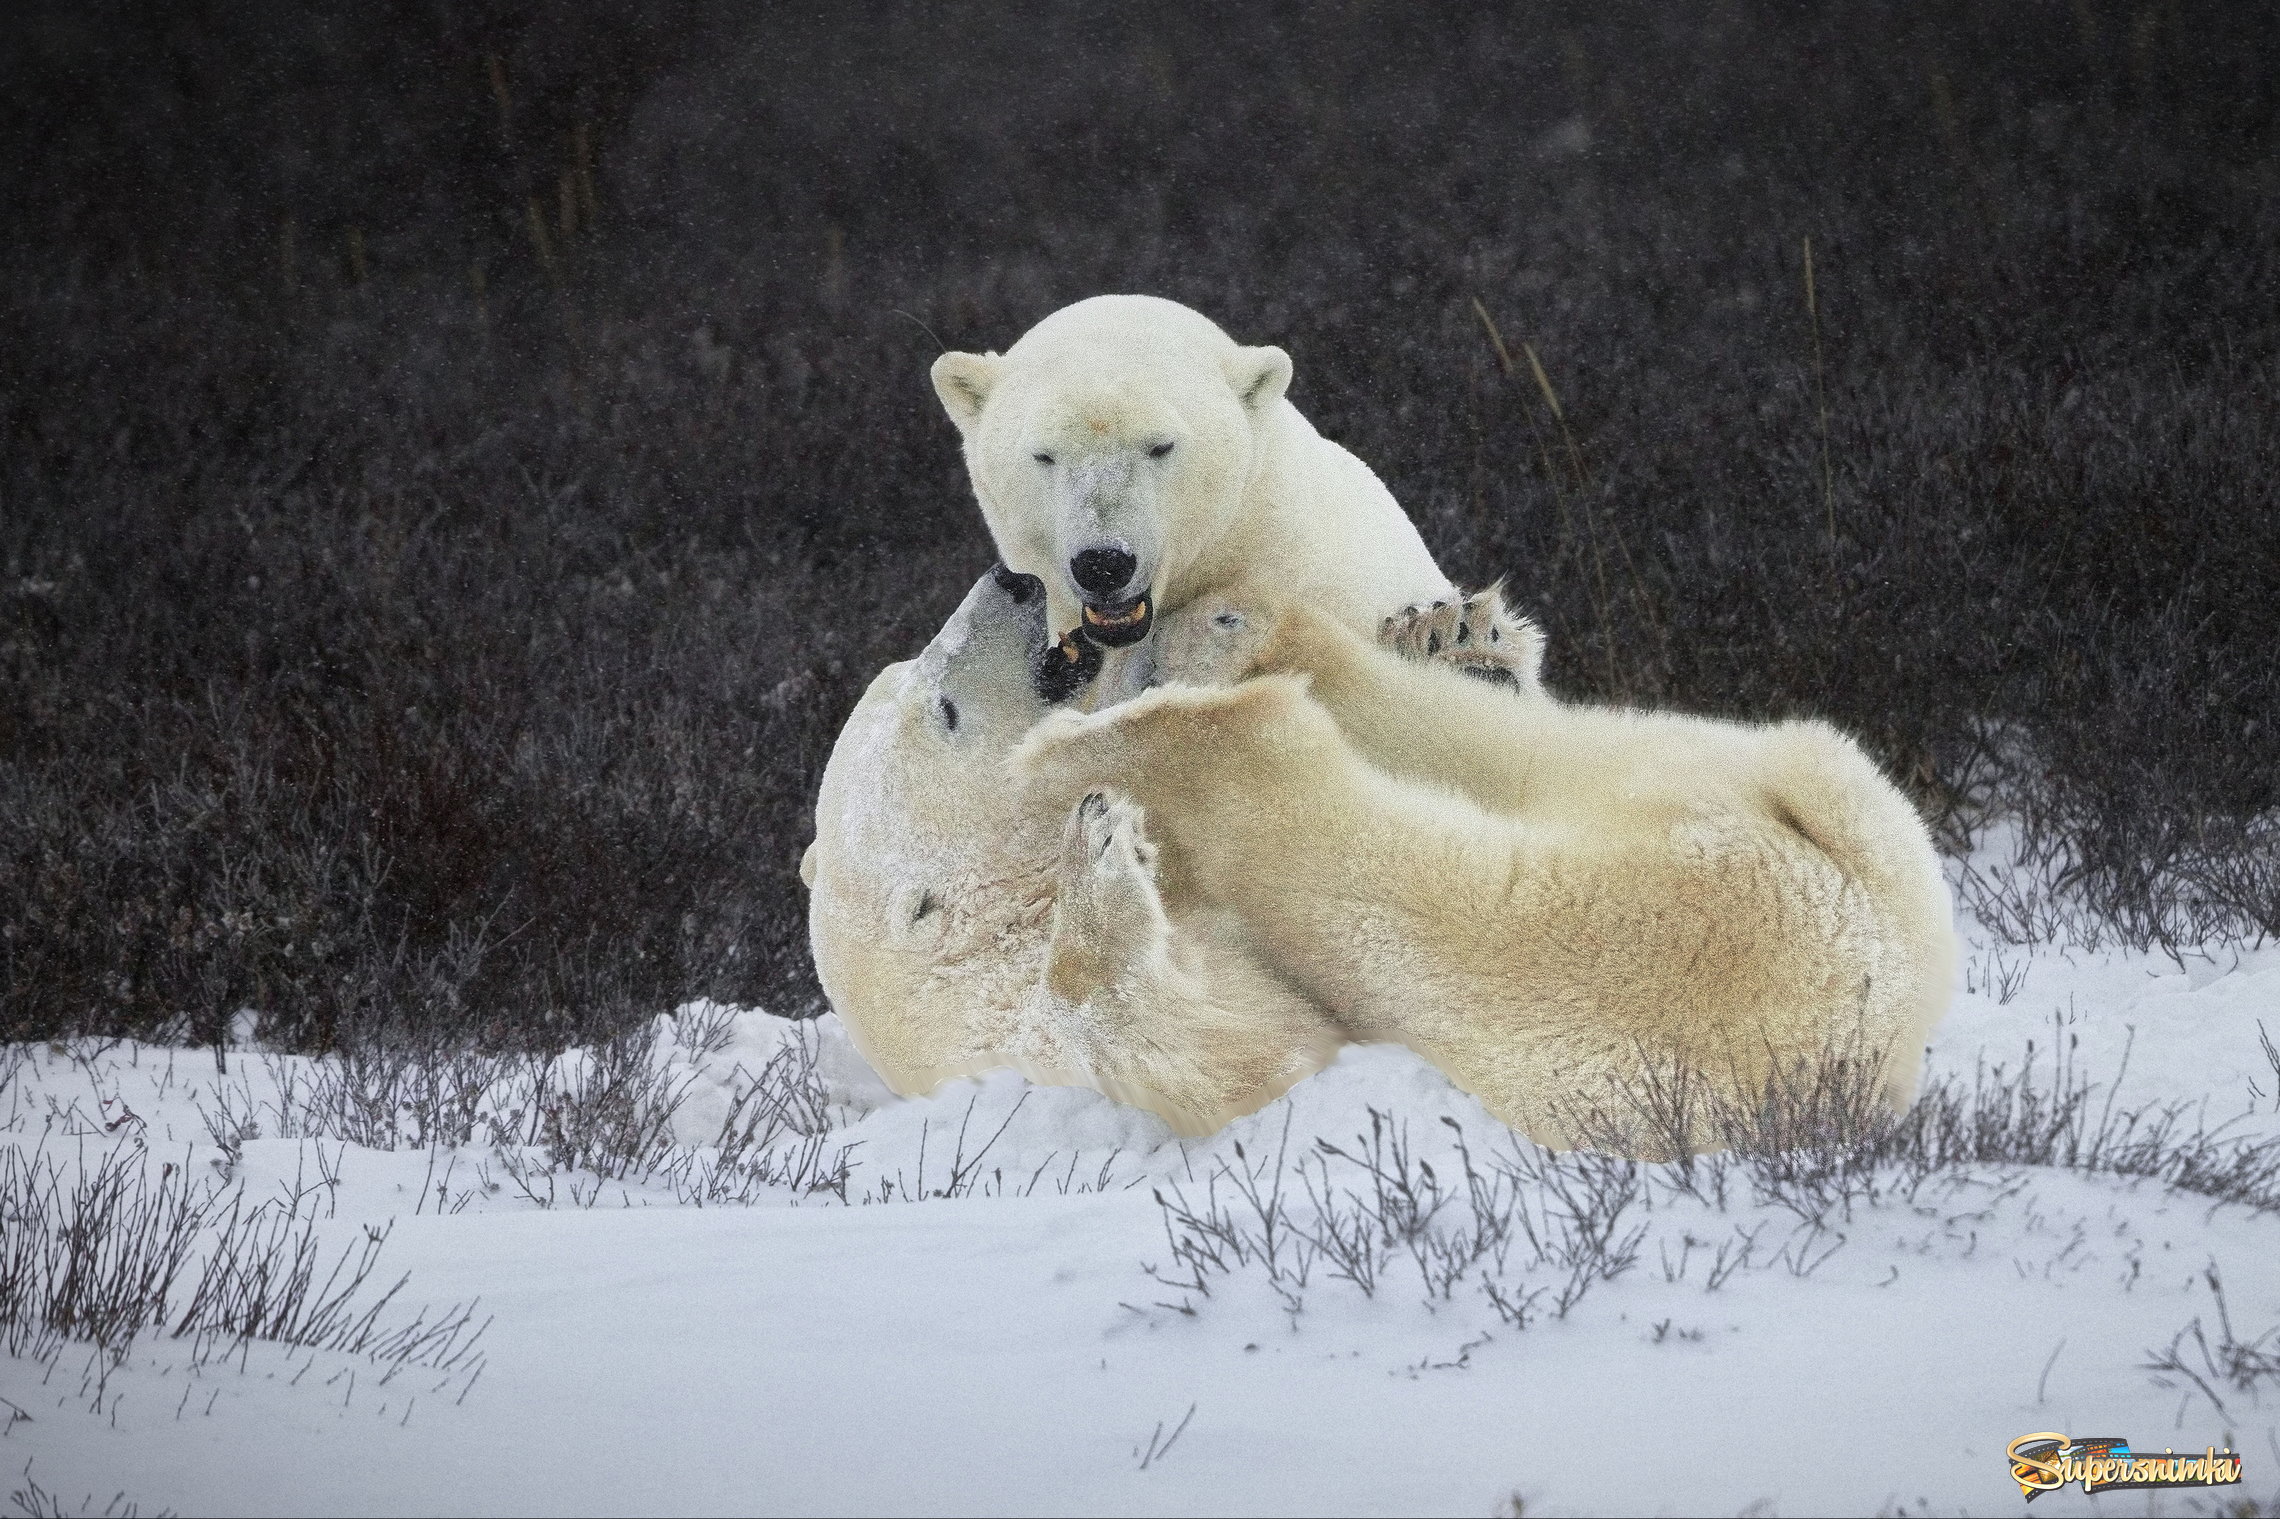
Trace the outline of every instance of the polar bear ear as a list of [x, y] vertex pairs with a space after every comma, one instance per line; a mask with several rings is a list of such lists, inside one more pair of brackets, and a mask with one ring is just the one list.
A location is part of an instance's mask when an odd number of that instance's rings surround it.
[[1262, 413], [1283, 398], [1292, 375], [1292, 363], [1288, 355], [1277, 346], [1239, 347], [1226, 362], [1230, 383], [1245, 407], [1255, 415]]
[[1003, 361], [999, 355], [952, 351], [943, 354], [932, 364], [930, 373], [934, 388], [954, 423], [963, 431], [970, 431], [978, 424], [984, 404], [998, 377]]
[[800, 864], [800, 875], [804, 885], [812, 889], [816, 878], [819, 840], [810, 842], [803, 853]]

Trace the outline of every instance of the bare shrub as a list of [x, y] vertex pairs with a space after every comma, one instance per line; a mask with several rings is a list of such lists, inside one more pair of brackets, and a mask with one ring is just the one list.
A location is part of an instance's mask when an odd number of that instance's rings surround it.
[[369, 1291], [387, 1230], [370, 1230], [326, 1265], [313, 1214], [294, 1202], [246, 1204], [241, 1191], [213, 1180], [194, 1181], [187, 1165], [162, 1164], [153, 1178], [141, 1145], [119, 1145], [100, 1154], [91, 1170], [82, 1156], [69, 1166], [46, 1154], [0, 1147], [0, 1307], [8, 1353], [43, 1359], [70, 1340], [92, 1342], [114, 1366], [146, 1330], [190, 1341], [200, 1361], [257, 1340], [368, 1356], [394, 1371], [409, 1365], [473, 1374], [481, 1365], [471, 1304], [389, 1325], [382, 1316], [406, 1283], [402, 1278], [384, 1291]]
[[[1597, 1127], [1586, 1148], [1554, 1153], [1512, 1134], [1494, 1154], [1477, 1157], [1456, 1120], [1444, 1118], [1455, 1168], [1446, 1176], [1418, 1152], [1404, 1124], [1372, 1108], [1369, 1131], [1342, 1145], [1318, 1138], [1292, 1158], [1288, 1125], [1274, 1154], [1254, 1157], [1238, 1144], [1197, 1183], [1157, 1189], [1168, 1258], [1145, 1269], [1178, 1297], [1158, 1305], [1191, 1314], [1217, 1283], [1236, 1276], [1262, 1279], [1295, 1318], [1310, 1287], [1336, 1280], [1372, 1298], [1398, 1282], [1430, 1303], [1450, 1301], [1466, 1283], [1512, 1328], [1567, 1315], [1596, 1287], [1636, 1269], [1659, 1211], [1692, 1210], [1678, 1240], [1656, 1239], [1653, 1249], [1667, 1282], [1695, 1279], [1714, 1292], [1745, 1268], [1811, 1276], [1846, 1246], [1849, 1226], [1865, 1211], [1946, 1196], [1992, 1171], [1998, 1199], [2022, 1186], [2015, 1173], [2030, 1166], [2149, 1179], [2181, 1191], [2262, 1211], [2280, 1211], [2280, 1138], [2244, 1139], [2207, 1126], [2183, 1104], [2120, 1107], [2075, 1064], [2076, 1040], [2061, 1027], [2049, 1050], [2030, 1043], [2020, 1062], [1931, 1079], [1908, 1112], [1893, 1116], [1882, 1104], [1880, 1061], [1841, 1047], [1777, 1075], [1746, 1102], [1719, 1101], [1701, 1080], [1670, 1070], [1639, 1081], [1621, 1102], [1570, 1119]], [[2222, 1333], [2202, 1358], [2229, 1377], [2269, 1375], [2272, 1339], [2236, 1340], [2215, 1279]], [[1770, 1209], [1790, 1215], [1786, 1235], [1762, 1219], [1699, 1239], [1693, 1217]], [[2207, 1342], [2196, 1324], [2171, 1347], [2163, 1366], [2182, 1375], [2184, 1341]], [[1654, 1162], [1629, 1158], [1624, 1149], [1670, 1155]]]
[[[756, 1073], [736, 1065], [727, 1077], [732, 1094], [719, 1132], [700, 1144], [682, 1143], [677, 1117], [704, 1063], [718, 1058], [729, 1044], [735, 1009], [707, 1004], [564, 1053], [496, 1052], [420, 1039], [358, 1041], [353, 1047], [310, 1057], [262, 1056], [275, 1095], [257, 1103], [279, 1137], [325, 1139], [377, 1149], [425, 1148], [445, 1163], [445, 1179], [422, 1191], [448, 1207], [448, 1182], [464, 1150], [483, 1147], [522, 1196], [543, 1205], [595, 1203], [607, 1183], [669, 1186], [681, 1201], [697, 1204], [751, 1203], [779, 1189], [846, 1195], [852, 1150], [829, 1140], [828, 1096], [817, 1063], [820, 1036], [807, 1024], [796, 1025]], [[198, 1101], [228, 1170], [244, 1140], [262, 1132], [251, 1085], [223, 1080]]]
[[502, 1117], [497, 1099], [519, 1078], [526, 1080], [534, 1061], [528, 1056], [487, 1053], [473, 1048], [441, 1046], [426, 1040], [388, 1041], [361, 1036], [348, 1046], [307, 1061], [265, 1060], [277, 1090], [276, 1131], [279, 1137], [320, 1136], [379, 1150], [428, 1145], [456, 1147], [497, 1135]]
[[8, 1225], [0, 1234], [0, 1314], [10, 1355], [39, 1355], [61, 1338], [88, 1340], [117, 1355], [141, 1331], [163, 1321], [177, 1279], [191, 1262], [216, 1202], [214, 1187], [194, 1185], [185, 1167], [166, 1166], [154, 1182], [138, 1148], [122, 1146], [102, 1153], [91, 1170], [78, 1161], [68, 1178], [53, 1157], [0, 1146], [0, 1216]]
[[[98, 1510], [94, 1494], [86, 1495], [77, 1507], [69, 1506], [62, 1496], [43, 1487], [31, 1474], [27, 1465], [20, 1487], [11, 1491], [10, 1500], [16, 1513], [28, 1519], [141, 1519], [143, 1511], [139, 1504], [128, 1499], [123, 1491], [117, 1492]], [[171, 1519], [174, 1509], [155, 1510], [153, 1519]]]
[[851, 1170], [851, 1146], [830, 1147], [826, 1092], [817, 1066], [818, 1038], [811, 1027], [796, 1030], [738, 1090], [709, 1153], [695, 1152], [669, 1176], [680, 1200], [698, 1206], [750, 1203], [767, 1190], [786, 1188], [797, 1194], [827, 1192], [846, 1202]]
[[1195, 1197], [1176, 1182], [1154, 1194], [1165, 1223], [1171, 1265], [1147, 1269], [1169, 1288], [1208, 1298], [1213, 1279], [1244, 1271], [1261, 1274], [1295, 1316], [1316, 1268], [1374, 1298], [1396, 1266], [1407, 1265], [1426, 1301], [1450, 1300], [1458, 1283], [1474, 1279], [1497, 1312], [1516, 1327], [1526, 1327], [1548, 1293], [1553, 1315], [1564, 1318], [1596, 1284], [1620, 1277], [1636, 1264], [1644, 1228], [1626, 1217], [1643, 1198], [1643, 1169], [1635, 1162], [1581, 1151], [1555, 1155], [1513, 1135], [1505, 1152], [1478, 1162], [1453, 1119], [1459, 1174], [1445, 1179], [1415, 1151], [1404, 1125], [1372, 1107], [1370, 1132], [1344, 1147], [1320, 1139], [1293, 1164], [1286, 1134], [1272, 1159], [1252, 1160], [1238, 1144], [1232, 1160], [1215, 1163]]
[[2280, 1385], [2280, 1324], [2247, 1341], [2240, 1339], [2234, 1327], [2218, 1267], [2212, 1259], [2202, 1275], [2213, 1299], [2217, 1317], [2217, 1333], [2213, 1342], [2198, 1315], [2179, 1331], [2163, 1350], [2147, 1352], [2149, 1359], [2143, 1366], [2161, 1386], [2186, 1386], [2188, 1396], [2197, 1391], [2225, 1418], [2233, 1417], [2219, 1388], [2256, 1395], [2266, 1383]]

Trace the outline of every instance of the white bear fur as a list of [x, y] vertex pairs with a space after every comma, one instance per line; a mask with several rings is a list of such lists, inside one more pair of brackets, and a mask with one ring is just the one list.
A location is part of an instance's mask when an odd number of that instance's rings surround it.
[[[1198, 604], [1167, 638], [1188, 654], [1221, 637], [1232, 673], [1259, 672], [1233, 686], [1167, 685], [1095, 716], [1059, 712], [1042, 721], [1015, 755], [1018, 772], [1067, 786], [1111, 787], [1145, 806], [1169, 892], [1193, 893], [1239, 914], [1274, 967], [1357, 1038], [1399, 1039], [1426, 1056], [1506, 1121], [1547, 1145], [1599, 1140], [1654, 1082], [1690, 1081], [1732, 1113], [1761, 1099], [1768, 1083], [1849, 1056], [1869, 1059], [1882, 1100], [1897, 1112], [1913, 1099], [1925, 1039], [1949, 1001], [1955, 955], [1948, 891], [1918, 815], [1849, 739], [1815, 721], [1755, 726], [1561, 704], [1547, 695], [1490, 688], [1446, 666], [1405, 662], [1306, 608], [1265, 611]], [[1634, 1154], [1713, 1145], [1716, 1134], [1682, 1126], [1679, 1135], [1634, 1137]]]
[[816, 838], [804, 860], [814, 961], [827, 994], [861, 1052], [896, 1093], [922, 1095], [952, 1077], [1011, 1067], [1039, 1084], [1087, 1086], [1162, 1117], [1177, 1133], [1203, 1135], [1274, 1097], [1327, 1061], [1344, 1040], [1332, 1024], [1258, 960], [1232, 916], [1210, 908], [1166, 910], [1137, 809], [1053, 784], [1015, 785], [1006, 772], [1012, 746], [1046, 710], [1027, 674], [1046, 639], [1042, 596], [1019, 608], [985, 576], [919, 659], [890, 666], [874, 679], [834, 746], [818, 797]]
[[[1319, 433], [1285, 397], [1292, 363], [1280, 348], [1239, 346], [1206, 317], [1178, 303], [1146, 296], [1114, 295], [1085, 299], [1047, 316], [1001, 355], [947, 352], [931, 368], [936, 391], [962, 435], [969, 474], [985, 520], [1005, 563], [1046, 582], [1054, 632], [1078, 626], [1080, 598], [1067, 566], [1084, 547], [1119, 542], [1135, 555], [1159, 616], [1209, 594], [1308, 605], [1365, 634], [1405, 606], [1452, 594], [1408, 516], [1365, 463]], [[1113, 652], [1086, 705], [1114, 700], [1148, 683], [1153, 664], [1146, 643]]]

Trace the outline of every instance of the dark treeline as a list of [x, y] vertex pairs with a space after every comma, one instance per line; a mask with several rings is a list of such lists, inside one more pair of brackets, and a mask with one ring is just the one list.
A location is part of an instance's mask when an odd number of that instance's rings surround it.
[[2280, 11], [2199, 1], [1446, 5], [792, 7], [693, 0], [574, 6], [76, 3], [20, 10], [0, 72], [0, 1037], [74, 1029], [213, 1039], [241, 1006], [301, 1048], [372, 1036], [558, 1043], [700, 995], [812, 1008], [797, 860], [827, 745], [868, 675], [919, 646], [991, 555], [924, 370], [940, 347], [1002, 347], [1054, 306], [1102, 290], [1162, 293], [1294, 354], [1296, 403], [1381, 472], [1459, 580], [1499, 576], [1547, 624], [1559, 689], [1733, 715], [1828, 714], [1861, 735], [1956, 837], [2000, 803], [2068, 876], [2074, 898], [2133, 938], [2280, 929], [2280, 678], [2267, 633], [2279, 584]]

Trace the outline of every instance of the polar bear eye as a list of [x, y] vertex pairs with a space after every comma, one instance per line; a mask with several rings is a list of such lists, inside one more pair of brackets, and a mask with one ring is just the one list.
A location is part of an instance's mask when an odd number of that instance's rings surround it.
[[1174, 442], [1168, 441], [1152, 447], [1148, 451], [1150, 458], [1163, 458], [1173, 451]]
[[947, 729], [952, 732], [956, 731], [959, 719], [958, 709], [953, 701], [946, 696], [938, 698], [938, 709]]
[[1055, 462], [1052, 453], [1040, 451], [1034, 454], [1033, 458], [1041, 464], [1049, 466]]

